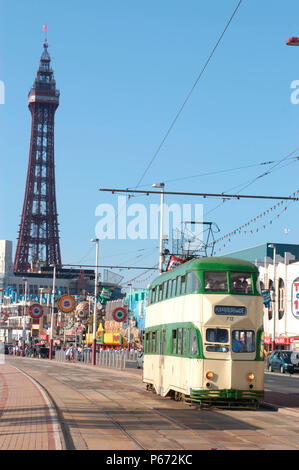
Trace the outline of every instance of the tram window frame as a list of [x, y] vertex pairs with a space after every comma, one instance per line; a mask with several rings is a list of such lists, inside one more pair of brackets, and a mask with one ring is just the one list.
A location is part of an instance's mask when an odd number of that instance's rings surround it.
[[186, 288], [185, 292], [188, 293], [190, 293], [201, 290], [201, 281], [198, 275], [193, 271], [191, 271], [187, 273], [186, 278]]
[[150, 335], [148, 331], [145, 336], [145, 350], [147, 354], [149, 351], [149, 343]]
[[156, 336], [156, 331], [152, 331], [154, 332], [151, 332], [151, 352], [155, 352]]
[[[228, 275], [227, 271], [210, 271], [206, 270], [208, 271], [204, 271], [204, 287], [205, 293], [228, 293], [229, 282], [228, 281]], [[217, 282], [220, 283], [224, 283], [224, 287], [223, 289], [217, 288], [211, 288], [213, 287], [208, 288], [207, 285], [210, 279], [215, 283]], [[217, 279], [218, 275], [222, 275], [223, 279]]]
[[160, 354], [163, 355], [164, 355], [165, 351], [166, 332], [166, 330], [164, 329], [162, 329], [160, 340]]
[[166, 280], [163, 284], [163, 297], [162, 295], [163, 300], [167, 299], [167, 297], [168, 283]]
[[183, 328], [182, 335], [182, 355], [185, 356], [186, 356], [186, 351], [187, 335], [187, 328]]
[[181, 276], [178, 276], [176, 280], [177, 280], [176, 287], [176, 296], [178, 296], [182, 293], [180, 292], [181, 286]]
[[181, 355], [182, 353], [182, 328], [178, 328], [177, 333], [177, 354]]
[[[211, 343], [218, 343], [225, 344], [229, 343], [229, 332], [227, 328], [219, 328], [215, 327], [217, 328], [207, 328], [205, 338], [206, 336], [206, 342]], [[221, 339], [221, 336], [219, 336], [224, 334], [225, 333], [226, 334], [225, 338]], [[210, 334], [214, 333], [214, 338], [212, 338], [211, 339]]]
[[176, 278], [172, 280], [171, 296], [171, 297], [175, 297], [176, 293]]
[[[208, 352], [219, 352], [224, 353], [229, 352], [230, 347], [229, 346], [229, 333], [228, 329], [224, 328], [219, 328], [215, 327], [217, 328], [207, 328], [205, 338], [206, 338], [205, 349]], [[226, 336], [221, 338], [221, 334], [223, 335], [225, 331], [226, 335]], [[214, 333], [214, 338], [209, 336], [209, 335], [213, 333]], [[206, 344], [209, 343], [211, 344]]]
[[158, 291], [159, 289], [159, 294], [158, 301], [162, 301], [163, 299], [163, 283], [162, 283], [158, 285], [160, 286], [159, 287]]
[[[198, 341], [196, 331], [193, 327], [189, 331], [189, 349], [188, 347], [189, 356], [197, 356], [199, 352]], [[194, 344], [197, 347], [195, 348], [194, 349]]]
[[159, 353], [159, 338], [160, 334], [158, 333], [160, 333], [158, 329], [156, 332], [156, 337], [155, 348], [155, 352], [158, 353]]
[[177, 331], [178, 330], [174, 329], [172, 331], [172, 354], [176, 354], [177, 352]]
[[[235, 328], [232, 332], [232, 351], [237, 354], [244, 353], [255, 353], [256, 351], [256, 335], [254, 330], [236, 329]], [[233, 342], [236, 341], [239, 343], [244, 343], [242, 344], [241, 345], [241, 349], [237, 351], [236, 348], [237, 344]], [[245, 350], [244, 346], [247, 344], [247, 338], [246, 338], [250, 333], [252, 336], [250, 343], [248, 338], [248, 344]], [[245, 334], [245, 342], [241, 340], [240, 337], [242, 337], [242, 333]], [[252, 346], [250, 350], [248, 350], [248, 345], [251, 344]], [[236, 338], [236, 333], [238, 333], [238, 338]]]
[[167, 282], [168, 285], [167, 290], [167, 299], [171, 298], [172, 281], [172, 279], [169, 279]]
[[[254, 292], [254, 285], [252, 273], [236, 271], [230, 271], [229, 276], [230, 276], [230, 280], [229, 284], [230, 288], [230, 293], [234, 294], [243, 295], [252, 295]], [[244, 282], [247, 282], [248, 279], [250, 279], [250, 284], [247, 289], [247, 291], [250, 286], [250, 291], [246, 292], [242, 284]], [[236, 282], [240, 281], [241, 285], [237, 286], [233, 286], [233, 283], [238, 283]], [[241, 283], [241, 278], [244, 278], [243, 282]]]
[[182, 275], [181, 278], [181, 293], [182, 295], [185, 294], [186, 288], [186, 275]]

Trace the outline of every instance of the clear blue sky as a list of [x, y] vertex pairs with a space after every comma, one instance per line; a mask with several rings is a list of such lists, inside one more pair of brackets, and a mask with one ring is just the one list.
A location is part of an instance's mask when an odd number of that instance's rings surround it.
[[[149, 2], [137, 0], [100, 0], [52, 2], [0, 0], [0, 78], [5, 84], [5, 105], [0, 105], [1, 151], [0, 203], [1, 215], [0, 239], [13, 240], [15, 247], [24, 194], [28, 160], [31, 120], [27, 104], [27, 95], [36, 75], [44, 37], [42, 25], [47, 23], [49, 48], [57, 86], [61, 92], [60, 105], [56, 113], [55, 133], [56, 185], [63, 263], [94, 263], [94, 246], [90, 243], [97, 221], [95, 210], [98, 204], [105, 202], [116, 204], [116, 196], [98, 192], [99, 187], [134, 187], [137, 183], [190, 89], [235, 7], [237, 0], [207, 2], [199, 0], [153, 0]], [[283, 2], [279, 0], [244, 0], [205, 72], [141, 185], [209, 172], [281, 159], [299, 146], [299, 106], [291, 103], [291, 82], [299, 79], [299, 48], [285, 47], [287, 37], [299, 35], [299, 4], [294, 0]], [[208, 214], [220, 201], [169, 197], [165, 202], [204, 203], [204, 219], [216, 222], [224, 235], [272, 206], [275, 202], [253, 200], [226, 203]], [[138, 264], [149, 267], [158, 262], [158, 240], [116, 240], [102, 242], [100, 246], [100, 261], [104, 264]], [[293, 203], [277, 221], [252, 235], [236, 235], [223, 251], [225, 253], [268, 241], [298, 243], [298, 203]], [[267, 169], [264, 165], [232, 172], [165, 183], [168, 190], [203, 192], [222, 192], [253, 179]], [[243, 190], [243, 194], [288, 195], [299, 189], [298, 177], [299, 162], [288, 160], [288, 165], [260, 179]], [[154, 196], [135, 199], [139, 203], [158, 202]], [[123, 274], [127, 280], [138, 275], [137, 271]], [[286, 227], [290, 230], [287, 236], [283, 231]]]

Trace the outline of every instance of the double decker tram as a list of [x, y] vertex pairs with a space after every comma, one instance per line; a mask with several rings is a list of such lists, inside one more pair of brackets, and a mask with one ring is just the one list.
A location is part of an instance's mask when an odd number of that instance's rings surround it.
[[222, 257], [193, 259], [168, 272], [161, 275], [153, 281], [150, 287], [149, 305], [146, 310], [146, 322], [145, 326], [143, 380], [148, 390], [152, 390], [162, 396], [171, 396], [177, 400], [183, 400], [190, 405], [238, 408], [245, 407], [256, 408], [264, 395], [264, 365], [263, 300], [260, 292], [257, 267], [251, 263], [238, 259]]

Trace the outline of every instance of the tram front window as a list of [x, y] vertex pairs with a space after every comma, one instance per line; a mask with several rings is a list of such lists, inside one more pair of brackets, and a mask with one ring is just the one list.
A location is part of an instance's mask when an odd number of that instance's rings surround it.
[[252, 330], [234, 330], [232, 333], [232, 351], [236, 353], [248, 353], [255, 352], [255, 332]]
[[243, 273], [231, 272], [230, 274], [231, 288], [231, 292], [234, 293], [252, 294], [251, 274], [249, 273]]
[[211, 352], [229, 352], [229, 347], [224, 343], [228, 343], [228, 331], [227, 329], [215, 328], [208, 328], [206, 331], [206, 341], [210, 343], [222, 343], [220, 344], [212, 344], [206, 345], [206, 351]]
[[204, 274], [205, 284], [205, 291], [210, 292], [227, 292], [228, 289], [227, 284], [227, 276], [226, 272], [208, 271], [207, 270]]

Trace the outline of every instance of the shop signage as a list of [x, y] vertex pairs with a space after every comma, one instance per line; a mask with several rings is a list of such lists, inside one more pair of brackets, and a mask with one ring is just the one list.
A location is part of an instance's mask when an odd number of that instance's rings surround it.
[[76, 303], [73, 297], [68, 295], [64, 295], [60, 297], [58, 301], [58, 309], [64, 313], [69, 313], [73, 311], [76, 305]]
[[262, 292], [263, 298], [263, 302], [266, 308], [270, 308], [271, 297], [270, 292], [269, 290], [265, 290], [263, 291]]
[[299, 319], [299, 280], [297, 277], [297, 279], [293, 281], [292, 288], [292, 301], [291, 299], [292, 305], [292, 312], [293, 316], [297, 319]]
[[[291, 344], [299, 342], [299, 338], [297, 337], [287, 338], [289, 337], [276, 337], [275, 340], [275, 344]], [[271, 344], [272, 342], [272, 337], [267, 337], [264, 339], [264, 343], [267, 344]]]
[[31, 318], [36, 319], [40, 318], [43, 314], [43, 309], [41, 305], [39, 304], [32, 304], [29, 310], [29, 316], [30, 314]]
[[40, 336], [40, 340], [43, 341], [48, 341], [49, 337], [49, 335], [45, 335], [41, 334]]
[[114, 310], [112, 315], [114, 320], [118, 322], [122, 322], [122, 321], [126, 320], [126, 318], [127, 314], [125, 309], [120, 307], [119, 307], [115, 309]]

